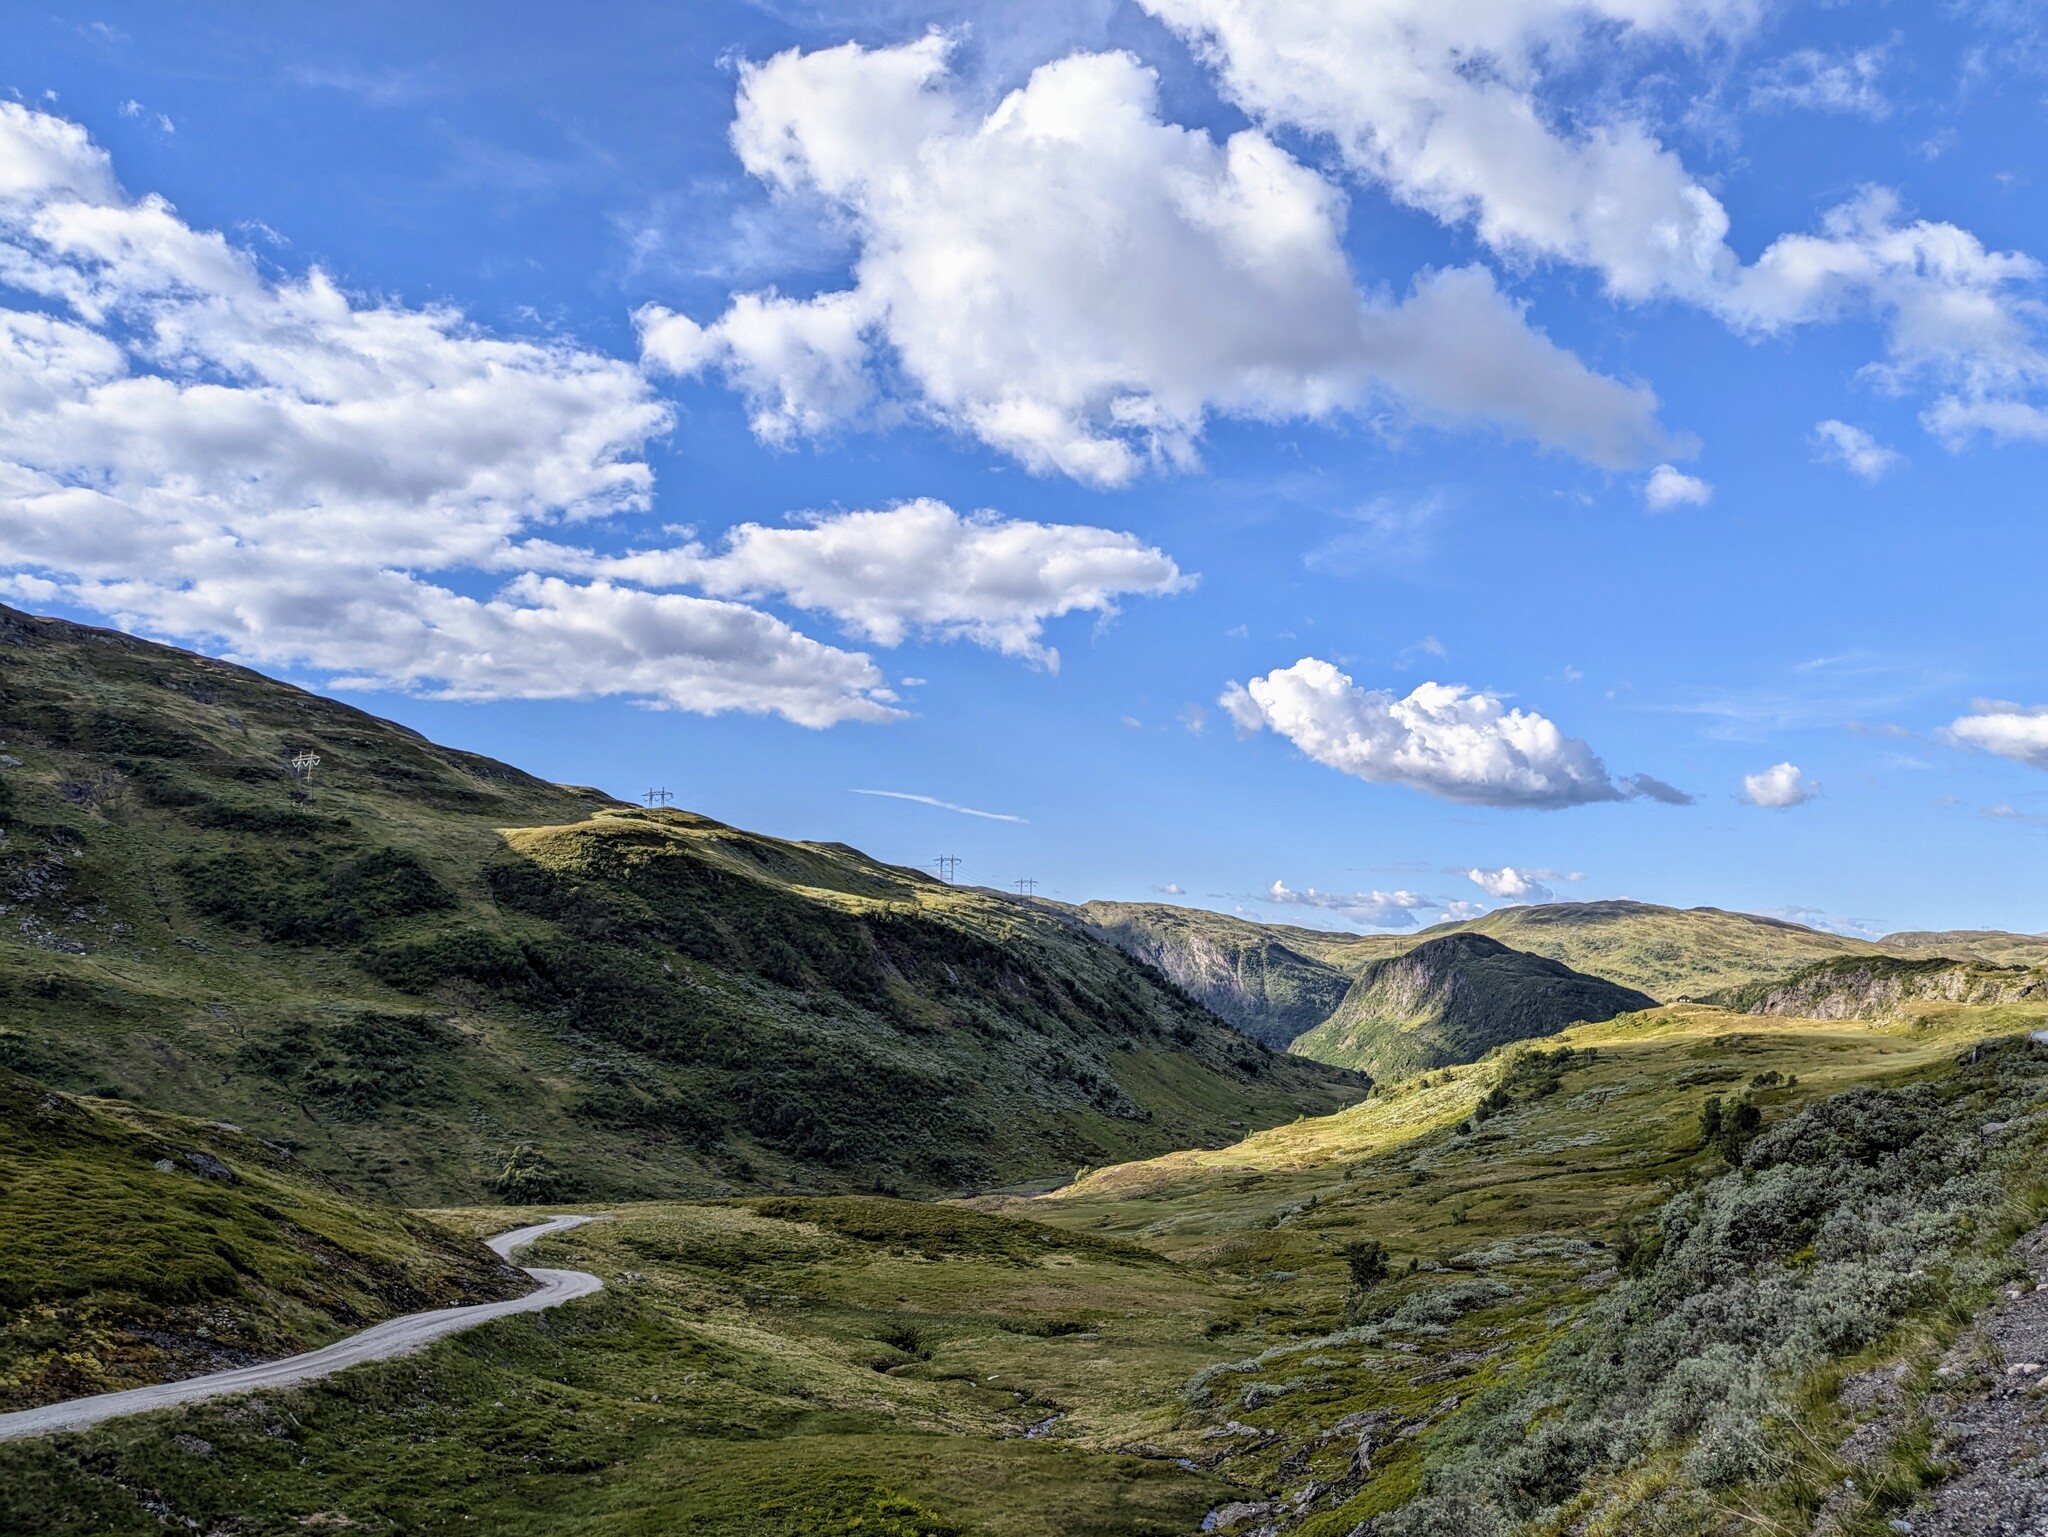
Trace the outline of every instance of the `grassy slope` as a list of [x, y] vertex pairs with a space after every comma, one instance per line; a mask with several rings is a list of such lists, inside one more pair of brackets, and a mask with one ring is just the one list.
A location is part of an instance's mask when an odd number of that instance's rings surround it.
[[1294, 1041], [1292, 1049], [1311, 1058], [1365, 1070], [1380, 1078], [1394, 1078], [1450, 1064], [1475, 1061], [1502, 1044], [1551, 1035], [1573, 1023], [1608, 1019], [1620, 1013], [1655, 1007], [1654, 998], [1574, 970], [1558, 962], [1509, 948], [1481, 934], [1450, 934], [1422, 943], [1401, 955], [1367, 963], [1332, 1016]]
[[[756, 838], [683, 813], [638, 813], [595, 792], [555, 786], [245, 670], [117, 634], [0, 611], [0, 1062], [67, 1088], [228, 1119], [297, 1150], [308, 1163], [417, 1202], [475, 1200], [492, 1188], [526, 1199], [708, 1193], [768, 1185], [962, 1187], [1214, 1140], [1356, 1097], [1358, 1080], [1250, 1044], [1148, 971], [1057, 915], [875, 864], [849, 848]], [[287, 754], [311, 749], [323, 757], [308, 793], [284, 767]]]
[[396, 1313], [515, 1295], [529, 1284], [482, 1246], [419, 1217], [367, 1204], [318, 1179], [275, 1149], [230, 1127], [145, 1112], [116, 1102], [75, 1100], [7, 1071], [0, 1075], [0, 1411], [196, 1374], [306, 1349]]
[[[1671, 1194], [1723, 1167], [1697, 1140], [1700, 1102], [1769, 1071], [1798, 1081], [1750, 1091], [1772, 1125], [1839, 1089], [1948, 1075], [1976, 1038], [2040, 1026], [2043, 1010], [1936, 1007], [1899, 1026], [1765, 1020], [1685, 1005], [1574, 1028], [1556, 1041], [1579, 1051], [1556, 1093], [1515, 1103], [1469, 1136], [1453, 1131], [1502, 1072], [1496, 1061], [1430, 1073], [1344, 1112], [1262, 1132], [1238, 1145], [1099, 1170], [1048, 1199], [987, 1201], [989, 1215], [872, 1199], [629, 1206], [539, 1252], [601, 1271], [612, 1288], [548, 1319], [507, 1321], [408, 1361], [241, 1406], [199, 1406], [54, 1443], [0, 1449], [0, 1485], [18, 1490], [19, 1530], [151, 1534], [243, 1515], [255, 1530], [347, 1521], [363, 1532], [652, 1533], [687, 1527], [699, 1537], [856, 1533], [1182, 1534], [1223, 1503], [1323, 1486], [1282, 1521], [1287, 1532], [1332, 1537], [1406, 1500], [1490, 1386], [1518, 1381], [1612, 1282], [1606, 1244]], [[1348, 1297], [1342, 1244], [1368, 1235], [1390, 1246], [1395, 1275], [1358, 1311]], [[1623, 1478], [1597, 1486], [1615, 1510], [1649, 1496]], [[487, 1232], [514, 1214], [477, 1210], [448, 1217]], [[1376, 1432], [1363, 1477], [1353, 1458], [1362, 1425]], [[1812, 1400], [1813, 1424], [1838, 1435], [1830, 1400]]]
[[1774, 919], [1707, 908], [1680, 910], [1626, 900], [1509, 907], [1465, 923], [1440, 925], [1422, 932], [1422, 940], [1455, 931], [1483, 933], [1517, 949], [1551, 958], [1669, 1002], [1779, 976], [1812, 962], [1839, 955], [1880, 953], [1878, 946]]
[[1965, 930], [1961, 931], [1902, 931], [1885, 935], [1879, 942], [1887, 950], [1909, 955], [1931, 955], [1965, 959], [1993, 965], [2048, 966], [2048, 935], [2028, 935], [1992, 930]]

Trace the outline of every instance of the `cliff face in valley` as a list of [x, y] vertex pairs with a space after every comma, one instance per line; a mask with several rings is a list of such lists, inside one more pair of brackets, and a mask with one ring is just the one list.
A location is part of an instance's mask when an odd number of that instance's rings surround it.
[[1817, 1019], [1890, 1021], [1926, 1004], [2010, 1005], [2037, 1002], [2048, 1006], [2048, 968], [2000, 967], [1936, 957], [1910, 959], [1880, 956], [1839, 958], [1806, 967], [1780, 979], [1725, 990], [1710, 1001], [1743, 1013]]
[[1358, 953], [1388, 954], [1409, 943], [1405, 938], [1334, 934], [1253, 923], [1201, 910], [1154, 904], [1091, 902], [1075, 910], [1086, 927], [1130, 954], [1154, 966], [1216, 1014], [1266, 1044], [1281, 1049], [1331, 1016], [1351, 984], [1350, 971], [1331, 951], [1349, 960]]

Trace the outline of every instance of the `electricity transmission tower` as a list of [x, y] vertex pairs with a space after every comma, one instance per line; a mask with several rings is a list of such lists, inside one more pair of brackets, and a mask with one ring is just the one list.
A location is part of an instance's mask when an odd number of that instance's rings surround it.
[[1018, 893], [1023, 896], [1030, 896], [1035, 894], [1035, 890], [1038, 883], [1034, 878], [1021, 878], [1015, 882]]
[[287, 760], [287, 767], [301, 783], [309, 781], [313, 772], [322, 762], [320, 755], [307, 751], [295, 754]]
[[650, 808], [658, 806], [666, 806], [670, 804], [673, 798], [671, 792], [665, 788], [650, 788], [645, 794], [644, 798], [646, 803]]
[[953, 883], [954, 876], [960, 863], [960, 857], [951, 855], [937, 856], [935, 863], [940, 878], [949, 884]]

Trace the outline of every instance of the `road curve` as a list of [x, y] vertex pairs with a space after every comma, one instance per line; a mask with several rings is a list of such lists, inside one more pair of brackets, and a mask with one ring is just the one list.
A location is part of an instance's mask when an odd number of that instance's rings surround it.
[[[0, 1441], [80, 1429], [110, 1419], [214, 1397], [300, 1384], [357, 1364], [409, 1354], [438, 1339], [504, 1316], [544, 1309], [597, 1292], [604, 1284], [598, 1276], [581, 1271], [534, 1268], [525, 1271], [539, 1283], [537, 1289], [519, 1297], [498, 1302], [450, 1307], [393, 1318], [317, 1350], [274, 1361], [161, 1384], [81, 1398], [0, 1415]], [[544, 1236], [599, 1219], [578, 1215], [557, 1217], [488, 1239], [488, 1246], [502, 1258]]]

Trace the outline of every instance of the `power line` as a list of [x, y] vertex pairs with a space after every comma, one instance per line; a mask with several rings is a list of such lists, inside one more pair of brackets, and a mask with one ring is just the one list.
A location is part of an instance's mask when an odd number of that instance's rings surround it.
[[949, 855], [937, 856], [935, 862], [940, 878], [951, 885], [960, 862], [959, 856]]

